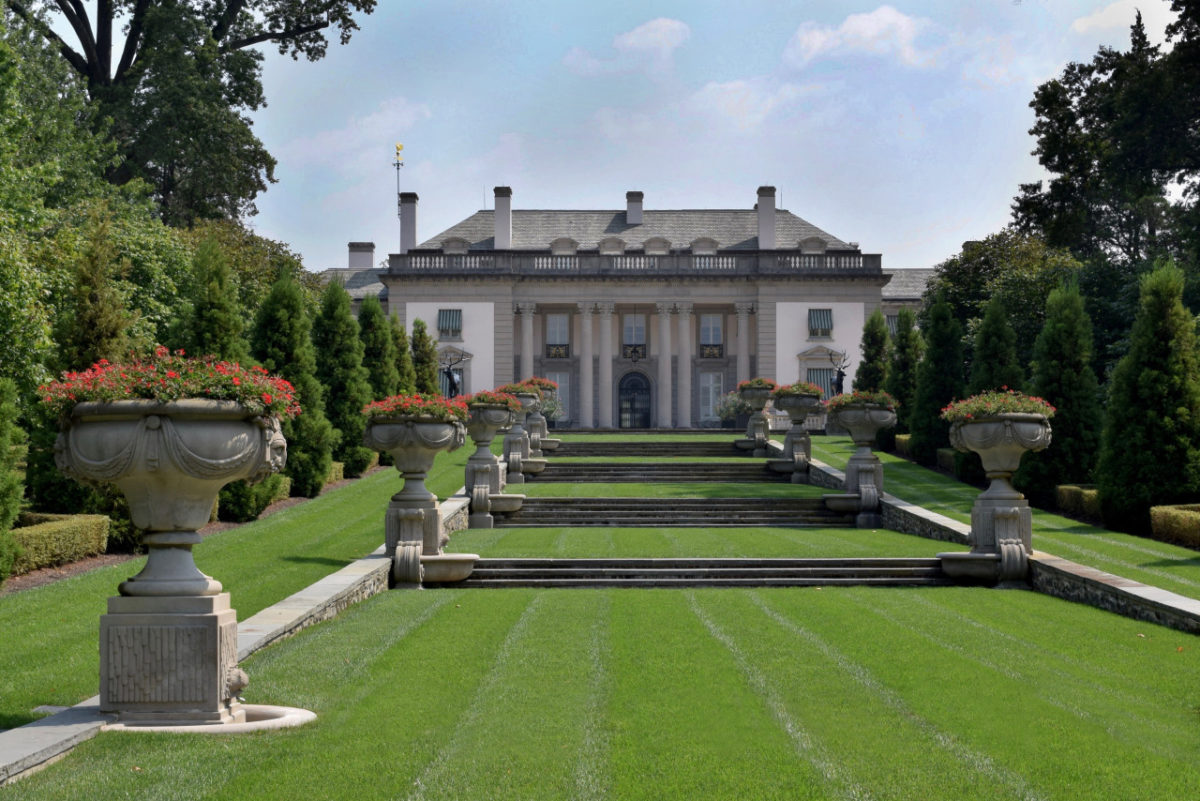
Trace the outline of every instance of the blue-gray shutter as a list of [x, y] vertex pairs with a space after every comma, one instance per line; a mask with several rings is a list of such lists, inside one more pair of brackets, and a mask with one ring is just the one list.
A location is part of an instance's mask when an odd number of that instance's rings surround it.
[[462, 309], [442, 309], [438, 311], [438, 318], [437, 327], [440, 332], [452, 331], [457, 332], [461, 331], [462, 325]]
[[809, 327], [810, 331], [832, 331], [833, 326], [832, 309], [809, 309]]

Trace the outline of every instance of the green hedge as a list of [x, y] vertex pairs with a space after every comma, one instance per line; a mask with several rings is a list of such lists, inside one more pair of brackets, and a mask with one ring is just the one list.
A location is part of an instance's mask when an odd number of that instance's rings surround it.
[[291, 478], [280, 474], [272, 474], [260, 483], [251, 485], [244, 481], [237, 481], [222, 488], [219, 498], [218, 518], [223, 521], [236, 522], [248, 522], [256, 519], [271, 504], [290, 496]]
[[1186, 505], [1155, 506], [1150, 509], [1151, 528], [1154, 539], [1200, 549], [1200, 505], [1190, 504]]
[[1093, 485], [1057, 485], [1056, 490], [1056, 503], [1059, 509], [1072, 516], [1098, 522], [1102, 520], [1102, 514], [1098, 488]]
[[330, 470], [325, 483], [329, 484], [345, 479], [345, 466], [343, 462], [337, 461], [333, 461], [331, 464]]
[[911, 443], [911, 434], [897, 434], [895, 437], [895, 452], [899, 455], [909, 459], [912, 459]]
[[936, 464], [939, 469], [952, 474], [955, 472], [956, 458], [957, 451], [952, 448], [938, 448], [936, 451]]
[[12, 574], [20, 574], [44, 567], [59, 565], [105, 552], [109, 528], [109, 517], [102, 515], [69, 515], [34, 513], [27, 512], [20, 515], [11, 534], [20, 550], [12, 569]]

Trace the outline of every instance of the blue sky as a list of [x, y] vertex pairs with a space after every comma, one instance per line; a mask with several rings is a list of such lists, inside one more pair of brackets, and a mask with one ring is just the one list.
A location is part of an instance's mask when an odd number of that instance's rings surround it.
[[958, 251], [964, 240], [980, 238], [1005, 226], [1018, 184], [1043, 177], [1032, 151], [1030, 100], [1035, 86], [1059, 74], [1068, 61], [1089, 60], [1101, 44], [1125, 48], [1135, 9], [1140, 7], [1152, 39], [1159, 42], [1170, 15], [1167, 0], [982, 0], [883, 4], [770, 0], [610, 3], [382, 0], [350, 42], [314, 64], [269, 54], [263, 71], [268, 106], [255, 115], [255, 131], [278, 160], [277, 182], [261, 198], [251, 224], [260, 234], [290, 243], [311, 271], [347, 265], [347, 241], [375, 241], [378, 260], [398, 248], [394, 142], [405, 143], [401, 190], [419, 193], [418, 242], [491, 204], [492, 186], [511, 185], [514, 208], [622, 209], [626, 190], [643, 190], [646, 208], [751, 208], [758, 185], [776, 185], [782, 206], [869, 253], [882, 253], [885, 268], [930, 267]]

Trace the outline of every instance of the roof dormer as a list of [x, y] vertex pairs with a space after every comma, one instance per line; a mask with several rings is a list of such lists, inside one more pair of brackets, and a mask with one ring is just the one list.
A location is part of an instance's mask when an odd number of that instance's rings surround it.
[[579, 245], [577, 241], [569, 237], [558, 237], [550, 243], [550, 248], [552, 255], [560, 256], [569, 255], [576, 255]]

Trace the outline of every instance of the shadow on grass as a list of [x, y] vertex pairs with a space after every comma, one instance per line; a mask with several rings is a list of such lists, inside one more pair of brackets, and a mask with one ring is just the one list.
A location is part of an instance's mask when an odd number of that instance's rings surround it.
[[1142, 567], [1166, 567], [1195, 566], [1200, 567], [1200, 556], [1184, 559], [1162, 559], [1140, 563]]
[[314, 557], [294, 556], [291, 555], [279, 557], [281, 561], [285, 561], [297, 563], [330, 565], [329, 566], [340, 568], [350, 564], [351, 560], [326, 557]]
[[16, 728], [27, 724], [39, 719], [38, 717], [31, 714], [0, 714], [0, 731]]

